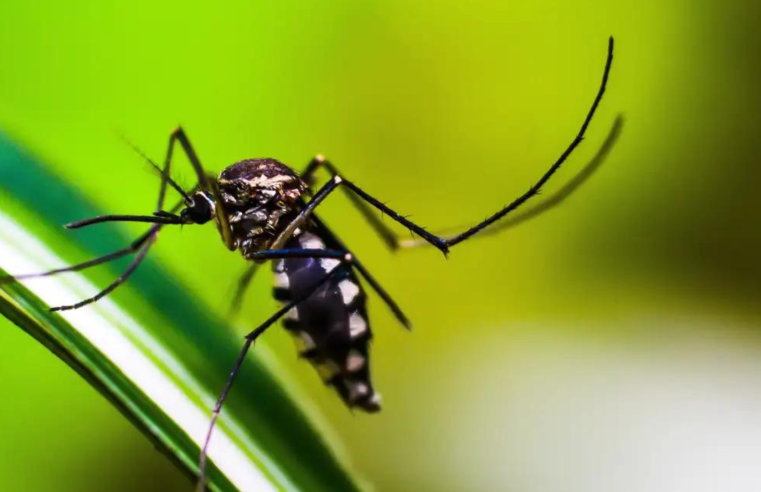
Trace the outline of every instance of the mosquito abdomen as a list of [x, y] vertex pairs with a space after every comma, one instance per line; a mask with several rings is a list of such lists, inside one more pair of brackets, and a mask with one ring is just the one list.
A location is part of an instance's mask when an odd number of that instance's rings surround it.
[[[283, 318], [283, 325], [293, 337], [300, 354], [314, 366], [326, 384], [333, 386], [347, 405], [371, 412], [380, 411], [380, 397], [375, 391], [371, 383], [369, 363], [369, 343], [372, 337], [366, 311], [366, 296], [353, 271], [348, 270], [336, 276], [291, 310]], [[338, 260], [326, 258], [287, 258], [272, 262], [275, 277], [274, 294], [278, 301], [287, 302], [306, 292], [340, 264]], [[303, 232], [287, 242], [284, 248], [325, 249], [325, 243], [315, 232]]]

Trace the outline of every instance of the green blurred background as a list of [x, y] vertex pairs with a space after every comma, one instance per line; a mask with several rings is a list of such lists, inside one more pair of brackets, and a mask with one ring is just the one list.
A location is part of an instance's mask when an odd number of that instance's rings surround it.
[[[751, 2], [651, 1], [632, 2], [345, 0], [341, 1], [233, 2], [202, 8], [183, 2], [2, 2], [0, 10], [0, 129], [104, 210], [140, 214], [152, 208], [159, 181], [115, 135], [114, 128], [160, 159], [169, 131], [180, 122], [186, 128], [206, 167], [216, 171], [244, 157], [273, 156], [299, 168], [317, 151], [328, 155], [349, 177], [398, 210], [434, 229], [477, 221], [526, 189], [571, 141], [594, 95], [603, 67], [607, 36], [616, 36], [617, 52], [608, 92], [584, 143], [545, 193], [557, 189], [594, 156], [620, 112], [627, 118], [620, 140], [599, 172], [560, 208], [520, 228], [457, 246], [447, 261], [432, 249], [389, 254], [343, 198], [330, 199], [322, 214], [374, 271], [416, 323], [412, 334], [402, 331], [379, 301], [373, 303], [375, 383], [386, 399], [382, 415], [351, 415], [296, 356], [282, 329], [269, 333], [266, 340], [342, 436], [354, 464], [380, 491], [751, 490], [761, 489], [761, 393], [756, 385], [761, 372], [761, 260], [759, 133], [761, 126], [759, 5]], [[0, 473], [3, 491], [90, 490], [189, 490], [190, 483], [97, 393], [28, 336], [5, 321], [0, 322], [0, 379], [3, 391]], [[223, 313], [237, 276], [245, 267], [239, 255], [226, 252], [212, 226], [165, 233], [152, 255]], [[264, 275], [249, 296], [243, 315], [256, 324], [274, 307]], [[177, 180], [190, 185], [191, 170], [178, 166]]]

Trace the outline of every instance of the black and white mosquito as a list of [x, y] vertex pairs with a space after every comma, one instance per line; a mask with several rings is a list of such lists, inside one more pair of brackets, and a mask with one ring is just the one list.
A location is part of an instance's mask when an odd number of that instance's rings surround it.
[[[470, 238], [520, 207], [539, 192], [581, 142], [604, 94], [612, 63], [614, 41], [610, 38], [602, 80], [595, 98], [577, 135], [557, 160], [529, 190], [483, 221], [459, 234], [450, 236], [433, 234], [393, 210], [344, 177], [332, 163], [321, 156], [314, 157], [300, 174], [275, 159], [247, 159], [229, 166], [217, 177], [207, 174], [183, 128], [178, 128], [171, 134], [163, 168], [142, 155], [162, 175], [157, 206], [153, 215], [106, 215], [71, 223], [65, 227], [74, 229], [104, 222], [143, 222], [154, 224], [126, 248], [79, 264], [42, 273], [15, 276], [4, 280], [19, 280], [81, 270], [132, 254], [135, 258], [116, 280], [94, 296], [74, 304], [51, 308], [54, 312], [80, 308], [106, 296], [129, 278], [155, 243], [163, 226], [215, 223], [225, 246], [232, 251], [239, 251], [251, 265], [239, 282], [233, 305], [237, 307], [259, 264], [271, 261], [274, 274], [274, 295], [283, 306], [248, 335], [215, 406], [200, 454], [198, 490], [204, 491], [207, 450], [216, 421], [245, 356], [256, 339], [279, 319], [297, 342], [301, 356], [310, 361], [325, 382], [333, 388], [348, 407], [372, 413], [381, 410], [381, 400], [371, 381], [369, 366], [369, 344], [371, 336], [366, 297], [360, 278], [375, 291], [404, 327], [412, 326], [400, 308], [352, 252], [328, 229], [314, 211], [334, 191], [341, 187], [384, 242], [392, 249], [428, 243], [446, 255], [452, 247]], [[187, 192], [170, 177], [173, 152], [178, 143], [192, 164], [198, 184]], [[373, 209], [405, 227], [421, 239], [412, 242], [399, 240]], [[322, 168], [331, 175], [330, 181], [312, 193], [316, 172]], [[174, 206], [165, 210], [167, 187], [172, 187], [183, 199]], [[545, 208], [524, 215], [532, 217]]]

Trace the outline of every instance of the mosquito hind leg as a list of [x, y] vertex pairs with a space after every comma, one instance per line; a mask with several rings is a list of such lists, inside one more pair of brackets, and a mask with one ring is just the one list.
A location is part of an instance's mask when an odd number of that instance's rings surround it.
[[379, 283], [363, 265], [359, 259], [324, 223], [316, 214], [312, 214], [312, 218], [326, 236], [326, 238], [333, 243], [340, 249], [348, 252], [352, 255], [353, 261], [353, 266], [371, 287], [381, 298], [397, 319], [406, 329], [412, 329], [412, 323], [399, 306], [390, 295]]
[[[295, 230], [307, 221], [318, 205], [334, 191], [340, 187], [346, 188], [368, 205], [375, 208], [441, 251], [444, 255], [448, 254], [450, 248], [468, 239], [493, 224], [520, 207], [530, 199], [538, 194], [542, 188], [558, 170], [583, 140], [587, 129], [593, 118], [605, 92], [613, 59], [614, 39], [610, 37], [606, 61], [601, 82], [594, 100], [577, 134], [568, 146], [559, 157], [549, 168], [528, 190], [501, 209], [476, 225], [450, 238], [439, 236], [429, 232], [419, 225], [409, 220], [366, 192], [356, 185], [337, 174], [316, 193], [307, 205], [299, 214], [280, 234], [273, 243], [273, 248], [279, 248], [293, 234]], [[396, 244], [395, 236], [392, 243]]]
[[[485, 230], [479, 234], [480, 238], [487, 236], [495, 235], [531, 220], [557, 207], [572, 195], [594, 175], [600, 168], [620, 136], [624, 123], [624, 119], [620, 114], [614, 122], [605, 140], [598, 150], [595, 156], [571, 179], [553, 194], [546, 197], [543, 201], [508, 218], [496, 225]], [[408, 249], [428, 245], [427, 241], [417, 238], [407, 238], [399, 240], [399, 248]], [[456, 236], [450, 233], [454, 228], [438, 233], [449, 241]]]
[[[389, 250], [396, 251], [399, 247], [399, 241], [392, 230], [389, 228], [367, 204], [352, 193], [347, 193], [347, 196], [353, 205], [380, 237]], [[301, 175], [302, 179], [310, 186], [314, 183], [314, 175], [319, 169], [324, 168], [332, 178], [340, 174], [333, 163], [321, 155], [317, 155], [309, 163]]]

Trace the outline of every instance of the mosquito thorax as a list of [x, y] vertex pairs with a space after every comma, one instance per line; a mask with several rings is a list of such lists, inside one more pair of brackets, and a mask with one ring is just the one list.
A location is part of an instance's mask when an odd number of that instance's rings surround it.
[[301, 196], [307, 189], [306, 185], [293, 170], [284, 164], [272, 158], [242, 160], [223, 170], [218, 179], [218, 183], [230, 225], [235, 245], [246, 258], [254, 252], [266, 249], [301, 208]]

